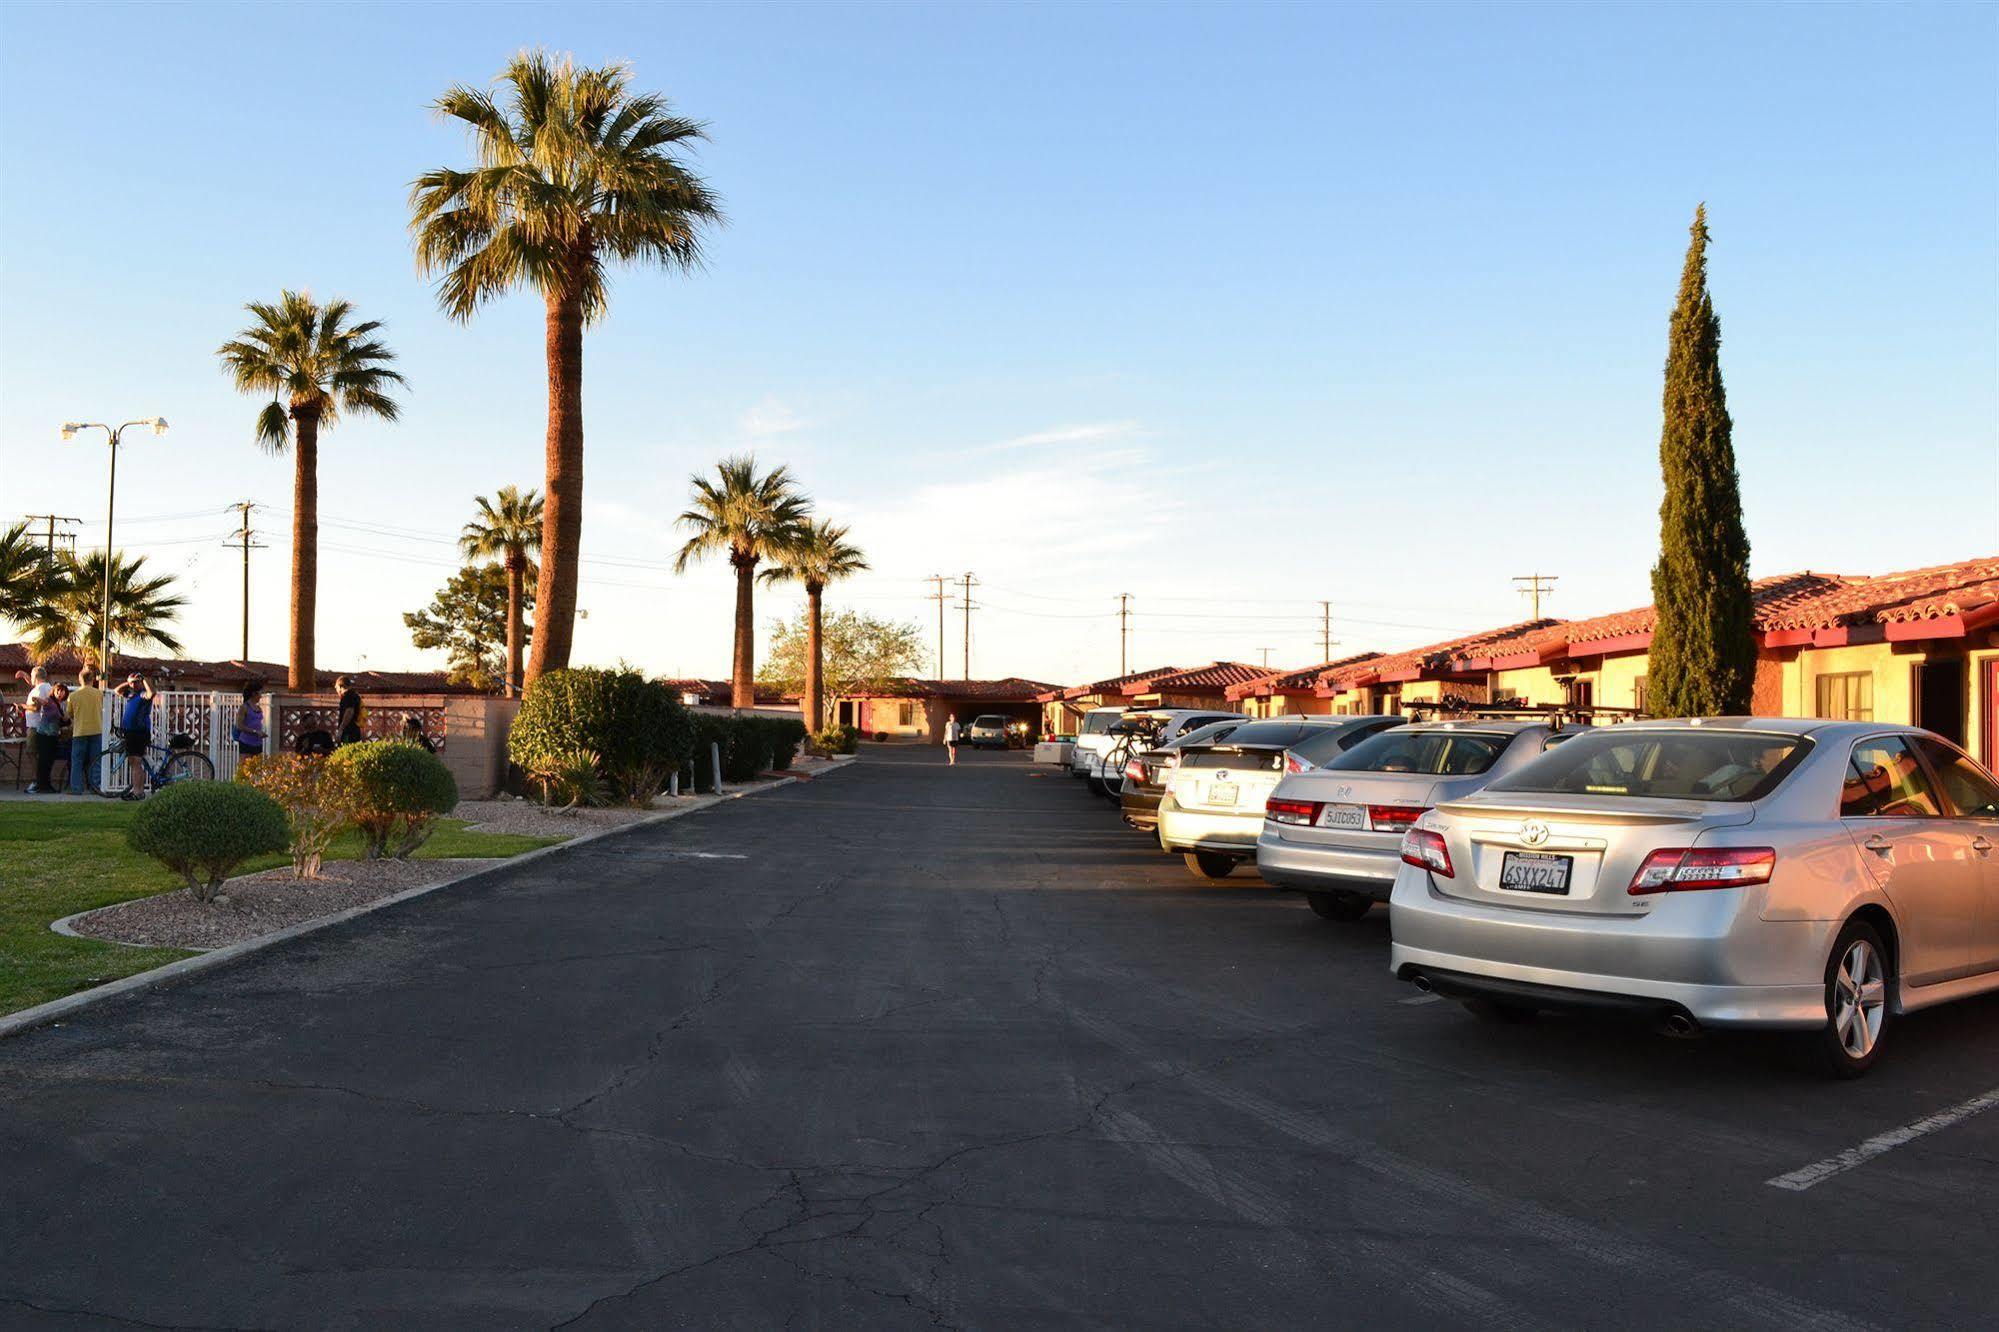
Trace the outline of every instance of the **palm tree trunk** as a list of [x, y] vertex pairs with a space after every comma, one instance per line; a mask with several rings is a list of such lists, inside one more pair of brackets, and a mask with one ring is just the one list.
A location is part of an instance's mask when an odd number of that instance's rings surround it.
[[732, 706], [740, 709], [754, 706], [753, 580], [755, 565], [753, 561], [734, 563], [737, 579], [732, 690]]
[[805, 674], [804, 701], [804, 718], [808, 731], [815, 734], [824, 729], [822, 609], [823, 588], [807, 584], [808, 606], [808, 647]]
[[530, 683], [545, 672], [566, 667], [570, 658], [576, 602], [583, 490], [582, 361], [583, 312], [580, 290], [552, 294], [547, 303], [545, 336], [548, 388], [548, 418], [545, 448], [545, 498], [535, 625], [526, 681]]
[[507, 638], [504, 696], [511, 698], [517, 696], [521, 687], [522, 657], [522, 600], [524, 573], [521, 561], [510, 558], [507, 563], [508, 581]]
[[316, 687], [315, 635], [317, 560], [317, 485], [316, 478], [318, 414], [294, 411], [294, 484], [289, 661], [289, 687], [296, 692], [312, 692]]

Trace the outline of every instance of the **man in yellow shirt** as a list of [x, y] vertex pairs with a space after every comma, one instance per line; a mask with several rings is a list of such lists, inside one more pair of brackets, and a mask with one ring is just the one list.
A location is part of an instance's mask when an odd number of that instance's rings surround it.
[[103, 692], [99, 686], [101, 677], [94, 668], [86, 666], [79, 673], [77, 686], [69, 693], [69, 705], [72, 727], [68, 784], [71, 794], [83, 794], [86, 789], [86, 774], [93, 772], [99, 763], [103, 745]]

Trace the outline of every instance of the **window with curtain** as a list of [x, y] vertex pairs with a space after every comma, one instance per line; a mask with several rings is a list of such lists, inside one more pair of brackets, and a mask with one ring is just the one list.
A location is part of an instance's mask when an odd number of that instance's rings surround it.
[[1867, 672], [1824, 674], [1816, 680], [1816, 716], [1827, 719], [1856, 720], [1873, 720], [1872, 674]]

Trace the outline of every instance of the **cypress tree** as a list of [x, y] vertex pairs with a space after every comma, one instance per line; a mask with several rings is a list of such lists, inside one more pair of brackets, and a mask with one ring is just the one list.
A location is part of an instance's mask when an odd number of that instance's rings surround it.
[[1742, 517], [1738, 477], [1718, 353], [1721, 334], [1707, 286], [1706, 250], [1709, 239], [1704, 204], [1696, 212], [1676, 304], [1670, 320], [1660, 453], [1664, 484], [1660, 556], [1652, 576], [1656, 615], [1648, 668], [1647, 707], [1656, 716], [1742, 715], [1750, 710], [1756, 659], [1747, 539]]

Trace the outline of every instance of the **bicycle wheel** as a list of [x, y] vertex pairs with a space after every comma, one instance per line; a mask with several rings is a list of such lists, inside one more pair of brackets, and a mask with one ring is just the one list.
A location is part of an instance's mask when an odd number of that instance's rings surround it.
[[91, 790], [101, 797], [114, 799], [122, 797], [130, 788], [129, 769], [125, 752], [121, 747], [106, 751], [98, 763], [92, 767], [89, 779]]
[[157, 785], [164, 786], [187, 780], [215, 780], [214, 764], [205, 754], [189, 751], [180, 751], [172, 754], [158, 770]]

